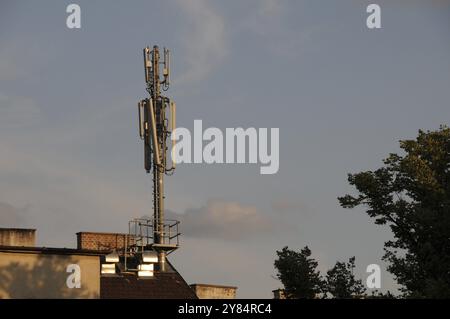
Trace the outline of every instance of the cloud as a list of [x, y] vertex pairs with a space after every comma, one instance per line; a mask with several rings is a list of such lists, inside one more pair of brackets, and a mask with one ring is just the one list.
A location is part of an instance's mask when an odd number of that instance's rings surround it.
[[23, 70], [18, 66], [20, 65], [17, 60], [17, 56], [14, 54], [14, 50], [9, 46], [5, 45], [0, 52], [0, 81], [8, 81], [13, 80], [19, 77], [24, 75]]
[[13, 96], [15, 97], [8, 96], [0, 92], [0, 123], [3, 129], [5, 126], [12, 127], [28, 125], [33, 123], [40, 118], [41, 114], [41, 110], [34, 101], [34, 100], [28, 97], [20, 96]]
[[282, 198], [284, 197], [272, 200], [271, 205], [272, 213], [278, 215], [278, 221], [286, 223], [282, 226], [285, 228], [291, 228], [295, 225], [288, 221], [294, 216], [302, 216], [304, 222], [306, 217], [309, 221], [317, 212], [314, 207], [310, 206], [305, 200], [288, 198]]
[[228, 202], [224, 201], [210, 200], [206, 205], [197, 209], [189, 209], [183, 214], [177, 214], [172, 212], [168, 212], [167, 216], [172, 217], [181, 221], [181, 233], [189, 237], [206, 238], [213, 238], [231, 240], [238, 240], [249, 237], [265, 234], [273, 230], [273, 222], [269, 217], [263, 214], [254, 206], [250, 206], [242, 205], [236, 202]]
[[15, 63], [13, 63], [8, 59], [3, 56], [0, 56], [0, 81], [5, 81], [14, 79], [22, 75], [21, 71], [17, 66]]
[[272, 202], [272, 208], [274, 212], [288, 212], [297, 211], [305, 209], [305, 206], [298, 202], [292, 200], [286, 199], [279, 199]]
[[284, 8], [281, 4], [281, 2], [277, 0], [262, 0], [264, 1], [260, 1], [260, 5], [258, 8], [258, 14], [261, 16], [269, 17], [278, 16], [281, 14]]
[[[2, 43], [0, 47], [0, 81], [10, 82], [12, 81], [25, 79], [30, 76], [31, 71], [37, 64], [41, 64], [49, 59], [47, 50], [42, 50], [42, 43], [38, 41], [32, 41], [36, 39], [25, 35], [19, 38], [17, 37], [3, 36], [0, 31], [0, 39]], [[21, 81], [19, 85], [24, 84]], [[0, 28], [1, 30], [1, 21], [0, 23]], [[39, 79], [42, 78], [40, 74]], [[4, 9], [2, 5], [2, 11]]]
[[18, 227], [20, 226], [23, 219], [22, 218], [22, 210], [18, 209], [15, 207], [5, 202], [0, 202], [0, 227]]
[[210, 72], [220, 64], [227, 54], [227, 36], [225, 30], [225, 25], [223, 17], [219, 13], [213, 9], [208, 1], [202, 0], [190, 0], [192, 1], [178, 0], [179, 6], [185, 14], [187, 21], [187, 26], [186, 31], [183, 37], [184, 47], [186, 52], [185, 56], [187, 68], [175, 81], [179, 84], [197, 82], [206, 78]]
[[257, 1], [257, 6], [249, 12], [242, 25], [245, 31], [250, 31], [262, 40], [266, 49], [273, 54], [285, 58], [294, 58], [298, 60], [299, 52], [303, 52], [308, 46], [306, 44], [311, 42], [312, 35], [322, 31], [323, 27], [322, 25], [303, 27], [298, 27], [298, 23], [294, 24], [288, 22], [293, 18], [297, 22], [302, 20], [300, 17], [302, 11], [292, 6], [288, 8], [286, 2], [271, 0], [265, 0], [263, 1]]
[[250, 12], [248, 17], [244, 21], [244, 25], [249, 29], [259, 36], [263, 36], [274, 35], [280, 33], [281, 31], [283, 19], [285, 16], [285, 12], [284, 7], [279, 1], [269, 0], [262, 1], [258, 1], [258, 4], [256, 8]]

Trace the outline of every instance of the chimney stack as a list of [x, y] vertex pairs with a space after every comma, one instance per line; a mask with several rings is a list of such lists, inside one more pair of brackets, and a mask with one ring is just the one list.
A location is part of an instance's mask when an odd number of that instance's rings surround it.
[[0, 228], [0, 246], [4, 246], [27, 247], [35, 247], [35, 234], [36, 230], [34, 229], [7, 228]]

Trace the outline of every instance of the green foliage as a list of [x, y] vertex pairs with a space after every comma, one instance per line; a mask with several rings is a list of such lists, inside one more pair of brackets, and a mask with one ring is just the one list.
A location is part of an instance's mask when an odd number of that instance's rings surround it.
[[328, 270], [325, 281], [325, 293], [332, 294], [333, 298], [342, 299], [359, 298], [363, 297], [366, 290], [360, 279], [356, 280], [354, 275], [355, 261], [355, 257], [350, 258], [348, 263], [342, 262], [337, 262], [332, 269]]
[[310, 249], [307, 246], [299, 252], [294, 251], [284, 247], [281, 251], [277, 251], [278, 258], [275, 262], [275, 267], [278, 271], [277, 276], [284, 286], [284, 291], [287, 298], [325, 298], [329, 294], [334, 298], [357, 298], [364, 297], [365, 288], [361, 281], [356, 279], [353, 273], [355, 266], [355, 257], [350, 258], [348, 263], [341, 262], [337, 262], [335, 266], [327, 272], [325, 279], [322, 279], [319, 271], [317, 271], [318, 262], [312, 258]]
[[391, 154], [384, 162], [384, 166], [374, 171], [368, 171], [348, 175], [348, 182], [358, 190], [358, 196], [346, 195], [338, 199], [342, 207], [351, 208], [361, 205], [367, 207], [366, 213], [375, 220], [375, 224], [389, 224], [395, 240], [386, 242], [384, 259], [389, 263], [388, 269], [402, 286], [402, 291], [405, 297], [428, 298], [450, 298], [450, 292], [450, 129], [443, 125], [438, 131], [420, 131], [416, 140], [399, 141], [405, 155]]
[[320, 272], [316, 270], [318, 263], [312, 258], [310, 249], [306, 246], [299, 252], [287, 249], [289, 247], [284, 247], [281, 251], [277, 251], [278, 259], [274, 262], [275, 267], [278, 271], [277, 277], [283, 284], [285, 288], [285, 293], [287, 298], [314, 298], [321, 293], [323, 283], [320, 276]]

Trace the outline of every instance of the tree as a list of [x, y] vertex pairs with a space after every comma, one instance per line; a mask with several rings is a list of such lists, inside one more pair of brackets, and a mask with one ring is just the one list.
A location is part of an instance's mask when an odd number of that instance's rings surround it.
[[396, 297], [389, 291], [388, 291], [385, 293], [383, 293], [377, 290], [373, 290], [370, 295], [367, 295], [367, 294], [363, 297], [366, 299], [396, 299]]
[[361, 280], [356, 280], [354, 275], [355, 261], [355, 257], [350, 258], [348, 263], [342, 262], [336, 262], [335, 266], [331, 269], [327, 271], [325, 282], [325, 293], [330, 293], [334, 298], [341, 299], [360, 298], [365, 292], [365, 288]]
[[322, 292], [323, 284], [320, 274], [316, 269], [318, 265], [317, 261], [310, 257], [311, 253], [310, 249], [306, 246], [299, 252], [291, 250], [290, 251], [286, 245], [281, 251], [277, 251], [278, 259], [274, 262], [275, 267], [278, 271], [277, 276], [284, 286], [284, 290], [287, 298], [314, 298]]
[[384, 161], [384, 166], [374, 171], [367, 171], [348, 175], [348, 181], [358, 192], [357, 196], [346, 195], [338, 199], [342, 207], [351, 208], [361, 205], [367, 206], [366, 214], [375, 219], [376, 224], [389, 225], [395, 239], [384, 243], [385, 254], [383, 258], [389, 264], [388, 269], [396, 278], [405, 297], [430, 298], [450, 298], [450, 292], [450, 129], [444, 125], [438, 131], [419, 131], [417, 139], [400, 141], [400, 146], [405, 153], [401, 155], [391, 154]]

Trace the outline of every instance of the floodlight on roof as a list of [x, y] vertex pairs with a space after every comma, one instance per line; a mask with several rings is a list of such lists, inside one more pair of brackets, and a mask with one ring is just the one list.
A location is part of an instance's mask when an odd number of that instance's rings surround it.
[[144, 251], [142, 254], [142, 262], [145, 263], [157, 263], [158, 261], [158, 256], [156, 252], [154, 251]]
[[138, 271], [138, 277], [143, 278], [150, 278], [154, 277], [154, 272], [152, 271]]
[[113, 252], [105, 256], [105, 262], [108, 263], [118, 263], [119, 261], [119, 255], [115, 252]]
[[154, 265], [152, 264], [142, 264], [138, 265], [138, 270], [141, 271], [153, 271], [154, 269]]
[[152, 264], [142, 264], [138, 265], [138, 277], [143, 278], [149, 278], [154, 276], [154, 265]]
[[113, 263], [105, 263], [101, 265], [101, 274], [103, 275], [107, 275], [116, 274], [116, 265]]

